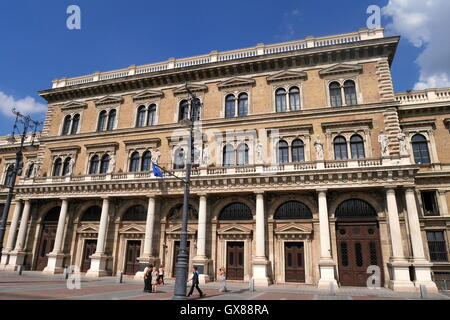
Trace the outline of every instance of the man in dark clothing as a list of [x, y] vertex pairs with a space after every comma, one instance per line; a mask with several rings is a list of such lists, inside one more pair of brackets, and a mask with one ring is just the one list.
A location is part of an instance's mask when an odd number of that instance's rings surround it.
[[204, 295], [198, 285], [199, 285], [199, 276], [198, 269], [197, 267], [193, 267], [192, 272], [193, 270], [192, 283], [191, 288], [188, 295], [187, 295], [188, 297], [192, 295], [194, 290], [194, 288], [196, 288], [200, 295], [200, 297], [203, 297]]

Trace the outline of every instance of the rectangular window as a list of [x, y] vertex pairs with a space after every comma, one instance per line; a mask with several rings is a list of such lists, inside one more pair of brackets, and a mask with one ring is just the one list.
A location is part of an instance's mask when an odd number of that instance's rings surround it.
[[448, 255], [445, 238], [444, 233], [443, 231], [429, 231], [431, 232], [427, 232], [427, 238], [430, 256], [430, 260], [436, 262], [444, 262], [448, 261]]
[[427, 216], [439, 216], [439, 211], [437, 203], [436, 195], [436, 191], [425, 191], [421, 192], [423, 207], [424, 215]]

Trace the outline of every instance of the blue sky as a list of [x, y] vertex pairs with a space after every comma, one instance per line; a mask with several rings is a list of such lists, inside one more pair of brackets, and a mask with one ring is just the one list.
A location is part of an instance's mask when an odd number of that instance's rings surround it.
[[[166, 60], [171, 57], [181, 58], [209, 52], [213, 50], [227, 50], [253, 46], [259, 43], [272, 43], [305, 38], [309, 35], [321, 36], [355, 31], [366, 26], [367, 15], [366, 10], [369, 5], [376, 4], [384, 8], [389, 0], [356, 0], [327, 1], [287, 0], [271, 1], [267, 0], [213, 1], [196, 0], [188, 1], [160, 1], [138, 0], [119, 1], [97, 0], [18, 0], [0, 2], [0, 99], [7, 102], [27, 104], [32, 112], [46, 102], [40, 98], [36, 91], [51, 88], [51, 79], [75, 76], [126, 67], [133, 64], [139, 65]], [[403, 37], [393, 67], [394, 86], [396, 91], [412, 89], [419, 78], [419, 67], [415, 62], [422, 50]], [[68, 30], [66, 26], [66, 9], [71, 3], [81, 7], [81, 30]], [[0, 136], [10, 133], [13, 119], [0, 107]], [[392, 18], [383, 16], [382, 25], [388, 24]], [[41, 112], [32, 115], [42, 120], [45, 114]]]

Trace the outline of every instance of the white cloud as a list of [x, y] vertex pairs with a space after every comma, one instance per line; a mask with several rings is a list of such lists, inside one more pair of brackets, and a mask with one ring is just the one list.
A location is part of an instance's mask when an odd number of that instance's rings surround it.
[[33, 98], [28, 96], [22, 99], [17, 99], [4, 93], [4, 92], [0, 91], [0, 112], [7, 116], [14, 116], [11, 112], [11, 108], [16, 108], [16, 110], [26, 115], [28, 114], [32, 114], [45, 112], [48, 109], [45, 105], [38, 102]]
[[393, 34], [399, 34], [407, 39], [415, 46], [424, 49], [416, 61], [420, 69], [420, 77], [414, 89], [436, 88], [443, 87], [450, 87], [450, 18], [447, 16], [450, 11], [450, 0], [389, 0], [387, 6], [383, 8], [383, 14], [392, 19], [391, 23], [387, 25], [387, 32]]

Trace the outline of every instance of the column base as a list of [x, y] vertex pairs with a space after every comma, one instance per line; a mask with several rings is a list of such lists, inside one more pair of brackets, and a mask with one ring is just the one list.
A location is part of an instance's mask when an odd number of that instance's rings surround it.
[[319, 289], [327, 289], [327, 291], [330, 287], [330, 281], [336, 289], [337, 287], [338, 289], [338, 284], [336, 279], [335, 276], [335, 265], [334, 261], [330, 259], [330, 260], [326, 259], [328, 260], [323, 260], [319, 261], [319, 265], [320, 277], [317, 287], [318, 286]]
[[199, 283], [201, 284], [205, 284], [209, 282], [210, 282], [209, 270], [210, 260], [205, 256], [195, 256], [192, 261], [192, 265], [198, 267], [199, 275]]
[[416, 279], [414, 283], [418, 290], [420, 290], [420, 286], [422, 285], [426, 286], [428, 292], [433, 293], [438, 293], [439, 291], [436, 285], [432, 280], [431, 273], [431, 268], [433, 264], [425, 260], [423, 261], [419, 261], [415, 260], [413, 264], [415, 271]]
[[410, 279], [409, 266], [411, 265], [405, 260], [397, 260], [395, 261], [391, 261], [388, 265], [391, 269], [391, 273], [392, 279], [389, 283], [389, 288], [394, 291], [403, 292], [413, 292], [418, 291], [414, 284]]
[[139, 262], [139, 271], [135, 274], [134, 279], [137, 280], [142, 280], [144, 277], [144, 269], [150, 264], [154, 266], [159, 267], [160, 263], [160, 259], [156, 257], [151, 256], [149, 257], [140, 257], [137, 259]]
[[48, 274], [59, 274], [63, 273], [64, 267], [63, 268], [63, 263], [65, 256], [65, 254], [61, 253], [50, 253], [46, 256], [48, 257], [48, 262], [46, 267], [44, 268], [43, 273]]
[[86, 272], [86, 277], [98, 278], [99, 277], [107, 276], [110, 274], [109, 273], [106, 269], [106, 264], [109, 257], [103, 254], [93, 254], [95, 255], [90, 256], [91, 262], [90, 269]]
[[8, 264], [9, 260], [9, 256], [10, 250], [4, 249], [2, 252], [0, 263], [0, 271], [6, 270], [5, 269], [5, 268]]
[[24, 261], [27, 253], [24, 251], [18, 251], [14, 250], [9, 253], [9, 260], [8, 265], [6, 265], [4, 270], [7, 271], [15, 271], [21, 266], [24, 264]]
[[255, 259], [253, 262], [253, 276], [254, 286], [257, 287], [267, 287], [272, 283], [269, 277], [268, 276], [268, 266], [269, 262], [265, 259]]

